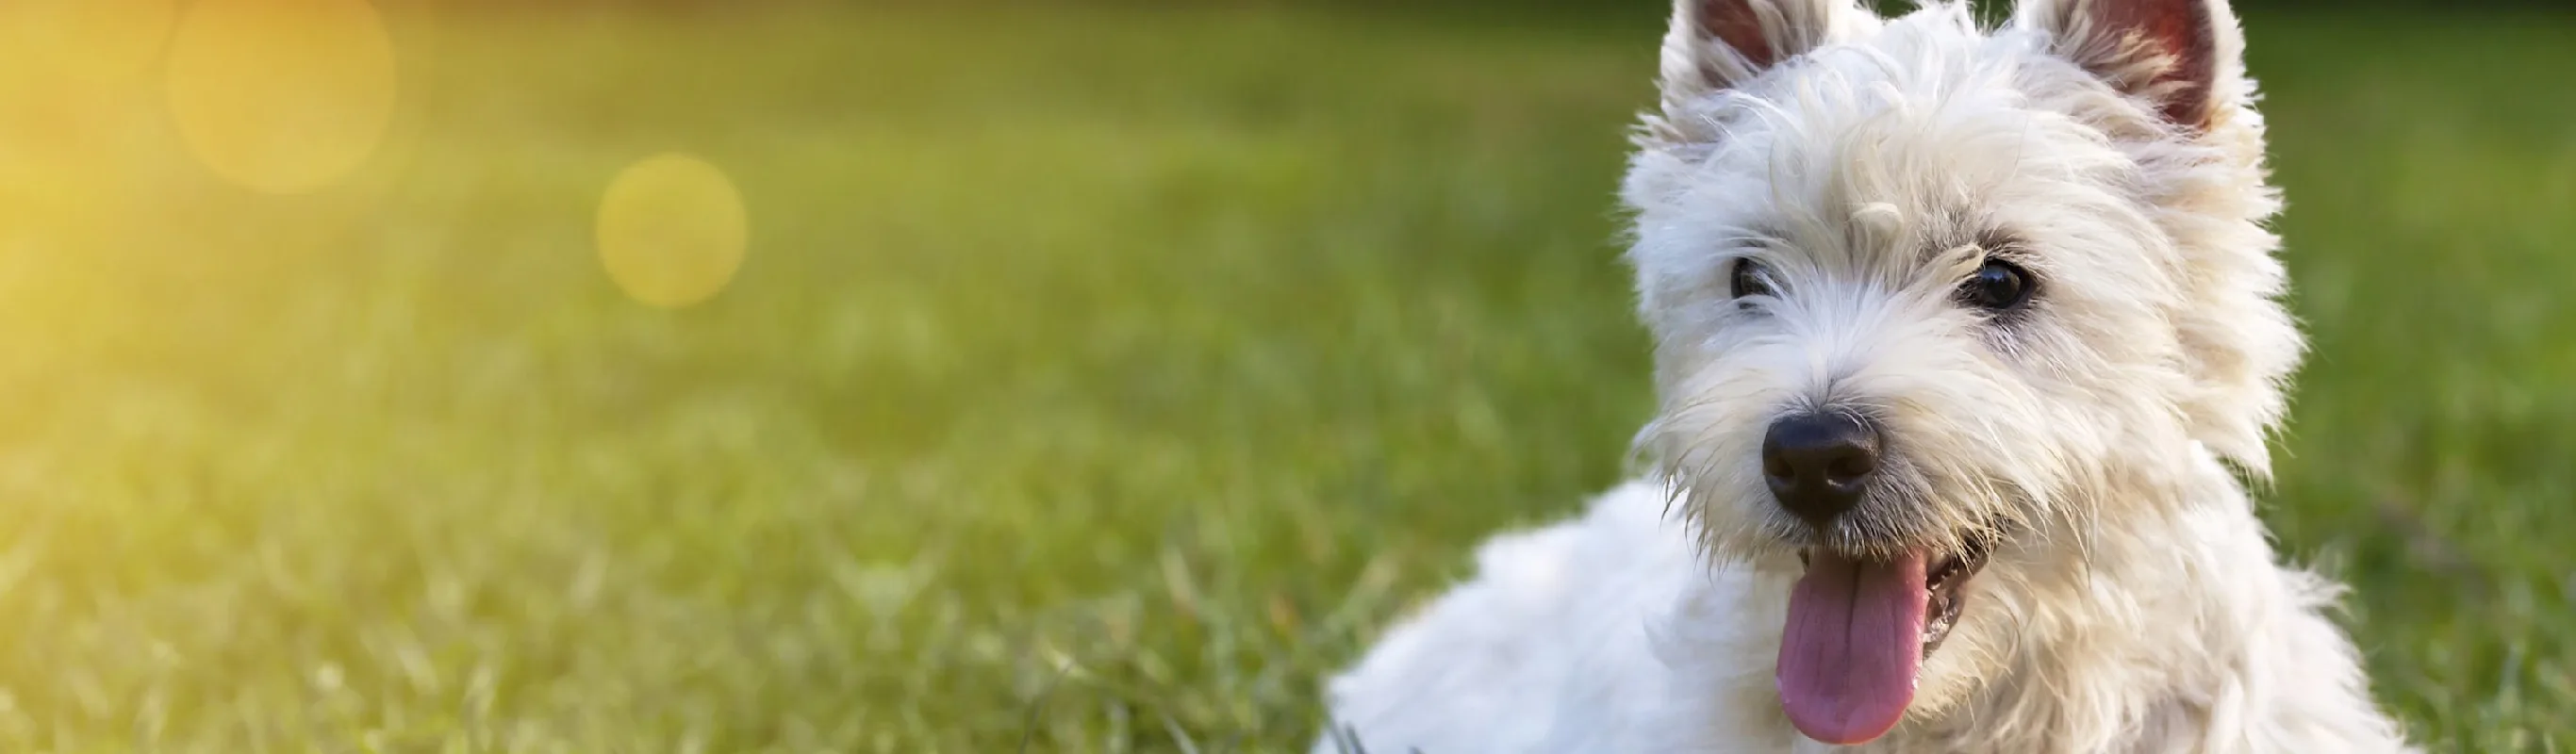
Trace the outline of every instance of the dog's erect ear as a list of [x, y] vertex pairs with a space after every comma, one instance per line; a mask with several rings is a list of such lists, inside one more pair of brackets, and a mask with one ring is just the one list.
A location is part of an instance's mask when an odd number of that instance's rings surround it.
[[2173, 124], [2195, 129], [2207, 126], [2224, 97], [2233, 96], [2221, 86], [2241, 74], [2242, 34], [2226, 0], [2020, 0], [2015, 24], [2046, 34], [2054, 53], [2074, 61], [2119, 90], [2154, 103], [2163, 117]]
[[1854, 23], [1877, 20], [1850, 0], [1678, 0], [1661, 55], [1662, 100], [1667, 114], [1678, 114], [1681, 104], [1710, 93], [1738, 86], [1776, 64], [1820, 46]]

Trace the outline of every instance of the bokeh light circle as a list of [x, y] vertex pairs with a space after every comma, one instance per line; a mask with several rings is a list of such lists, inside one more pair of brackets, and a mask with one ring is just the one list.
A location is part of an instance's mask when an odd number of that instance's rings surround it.
[[611, 279], [629, 296], [648, 305], [668, 308], [690, 305], [714, 296], [731, 281], [745, 257], [748, 238], [747, 216], [738, 190], [722, 170], [704, 160], [684, 154], [662, 154], [628, 166], [610, 183], [599, 204], [596, 229], [597, 254]]
[[169, 105], [182, 137], [200, 161], [227, 179], [252, 189], [275, 193], [300, 193], [328, 186], [360, 167], [381, 143], [394, 111], [397, 87], [394, 53], [380, 14], [364, 0], [198, 0], [188, 9], [170, 43], [167, 84]]

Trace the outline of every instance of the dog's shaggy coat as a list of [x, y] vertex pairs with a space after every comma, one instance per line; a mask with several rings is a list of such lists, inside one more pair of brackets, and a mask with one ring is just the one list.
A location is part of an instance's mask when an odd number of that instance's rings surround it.
[[[2241, 64], [2242, 36], [2225, 0], [2025, 0], [2002, 28], [1981, 29], [1963, 4], [1937, 3], [1885, 20], [1845, 0], [1680, 0], [1662, 54], [1661, 111], [1646, 118], [1622, 197], [1632, 211], [1641, 316], [1656, 338], [1660, 413], [1638, 438], [1656, 473], [1602, 496], [1581, 519], [1487, 543], [1476, 576], [1401, 626], [1329, 689], [1333, 728], [1316, 750], [1438, 754], [1820, 751], [1822, 738], [1886, 752], [2393, 752], [2409, 747], [2371, 699], [2352, 644], [2326, 616], [2337, 587], [2278, 560], [2237, 477], [2268, 474], [2267, 445], [2303, 341], [2278, 301], [2285, 279], [2263, 222], [2280, 206], [2263, 170], [2263, 125]], [[1880, 443], [1859, 502], [1829, 518], [1787, 510], [1765, 436], [1786, 417], [1830, 414], [1863, 421]], [[1865, 587], [1812, 584], [1826, 571], [1911, 579], [1881, 592], [1896, 618], [1859, 618]], [[1864, 629], [1882, 627], [1901, 651], [1863, 656]]]

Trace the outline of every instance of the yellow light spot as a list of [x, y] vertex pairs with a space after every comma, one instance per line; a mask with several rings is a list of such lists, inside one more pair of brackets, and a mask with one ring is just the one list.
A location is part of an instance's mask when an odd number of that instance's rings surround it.
[[192, 152], [213, 171], [243, 186], [272, 193], [299, 193], [331, 185], [364, 163], [382, 139], [395, 106], [396, 78], [392, 47], [378, 12], [363, 0], [197, 0], [183, 18], [169, 48], [168, 97], [173, 117]]
[[742, 199], [731, 180], [716, 166], [686, 154], [664, 154], [635, 163], [620, 173], [609, 185], [599, 205], [596, 229], [598, 253], [611, 279], [632, 298], [652, 306], [671, 308], [697, 303], [718, 293], [732, 280], [746, 253], [748, 230]]

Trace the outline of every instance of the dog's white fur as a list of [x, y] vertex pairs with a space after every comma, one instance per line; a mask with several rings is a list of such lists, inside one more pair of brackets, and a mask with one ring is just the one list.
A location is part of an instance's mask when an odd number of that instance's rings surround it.
[[[1316, 750], [1440, 754], [1821, 751], [1785, 720], [1772, 676], [1800, 548], [1831, 547], [1858, 554], [1962, 546], [1969, 536], [2001, 538], [1947, 640], [1926, 660], [1904, 722], [1859, 750], [1898, 752], [2386, 752], [2411, 750], [2370, 697], [2353, 645], [2325, 615], [2338, 587], [2278, 561], [2237, 477], [2267, 474], [2266, 444], [2303, 342], [2277, 298], [2284, 278], [2263, 223], [2280, 205], [2262, 167], [2263, 129], [2240, 59], [2243, 38], [2224, 0], [2026, 0], [2002, 29], [1980, 29], [1962, 4], [1936, 3], [1884, 21], [1845, 0], [1682, 0], [1664, 50], [1662, 112], [1647, 118], [1622, 196], [1632, 211], [1642, 319], [1656, 337], [1660, 414], [1639, 438], [1657, 473], [1601, 496], [1579, 520], [1492, 540], [1478, 554], [1479, 575], [1398, 628], [1329, 690], [1334, 729]], [[1881, 421], [1890, 452], [1870, 499], [1821, 532], [1783, 513], [1765, 489], [1757, 457], [1766, 426], [1784, 413], [1817, 407], [1864, 411]], [[2041, 280], [2033, 305], [2008, 320], [1968, 310], [1953, 292], [1991, 254], [2011, 256]], [[2135, 1], [2197, 16], [2210, 70], [2198, 89], [2163, 74], [2183, 69], [2154, 36], [2119, 26]], [[1735, 50], [1705, 16], [1731, 10], [1758, 21], [1763, 50]], [[1739, 257], [1761, 261], [1774, 292], [1734, 298], [1729, 275]], [[2203, 123], [2173, 123], [2165, 104], [2205, 95]]]

